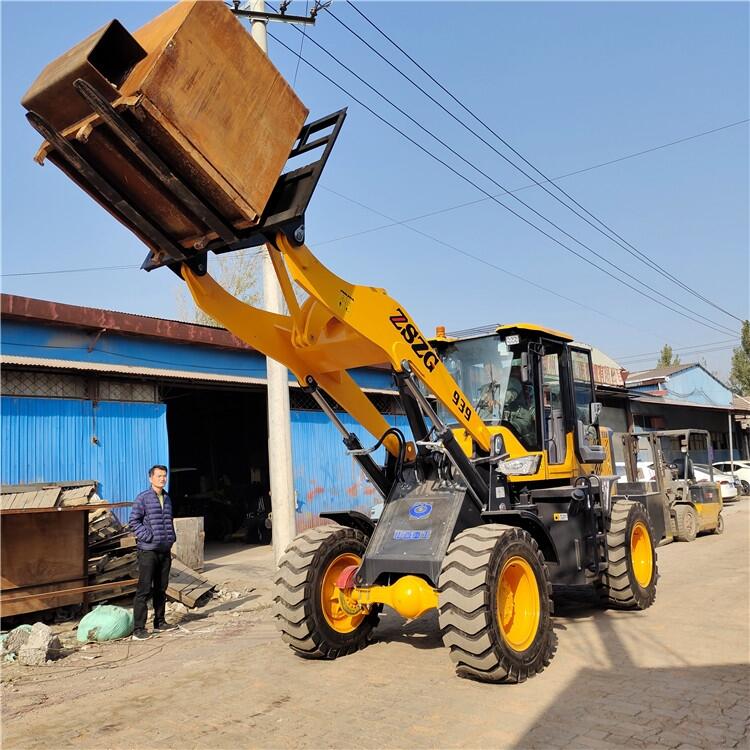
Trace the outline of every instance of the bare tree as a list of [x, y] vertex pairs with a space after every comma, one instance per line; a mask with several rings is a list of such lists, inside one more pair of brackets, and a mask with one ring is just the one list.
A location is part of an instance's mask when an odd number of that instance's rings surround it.
[[[245, 251], [210, 257], [209, 272], [221, 287], [237, 298], [251, 305], [258, 305], [262, 298], [262, 254], [266, 250]], [[200, 324], [218, 327], [218, 323], [195, 305], [186, 287], [182, 285], [177, 294], [177, 305], [180, 319]]]

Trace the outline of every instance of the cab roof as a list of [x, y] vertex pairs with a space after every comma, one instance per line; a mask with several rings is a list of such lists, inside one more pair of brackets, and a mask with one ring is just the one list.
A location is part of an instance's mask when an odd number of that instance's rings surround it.
[[569, 342], [573, 342], [573, 337], [567, 333], [529, 323], [515, 323], [511, 324], [501, 325], [496, 328], [496, 333], [501, 334], [511, 334], [515, 332], [524, 333], [537, 333], [542, 334], [550, 338], [554, 338], [562, 341]]

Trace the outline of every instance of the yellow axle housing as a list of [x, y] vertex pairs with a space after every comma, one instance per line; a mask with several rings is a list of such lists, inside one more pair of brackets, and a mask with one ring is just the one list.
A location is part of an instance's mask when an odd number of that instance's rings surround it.
[[407, 575], [400, 578], [394, 583], [388, 586], [377, 586], [347, 589], [339, 589], [339, 595], [342, 608], [351, 613], [361, 608], [377, 604], [383, 604], [390, 607], [403, 617], [409, 620], [416, 619], [429, 610], [437, 608], [438, 602], [438, 593], [421, 578], [411, 575]]

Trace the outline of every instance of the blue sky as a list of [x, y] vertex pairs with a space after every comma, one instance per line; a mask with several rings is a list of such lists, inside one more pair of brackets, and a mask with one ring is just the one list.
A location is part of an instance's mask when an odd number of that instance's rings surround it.
[[[748, 5], [744, 3], [526, 3], [370, 2], [358, 4], [363, 12], [516, 149], [551, 178], [748, 118]], [[632, 371], [652, 366], [657, 356], [627, 357], [657, 351], [664, 342], [685, 350], [683, 362], [700, 358], [689, 350], [702, 347], [709, 366], [725, 377], [729, 369], [731, 333], [710, 330], [644, 298], [565, 251], [415, 147], [301, 62], [294, 87], [315, 117], [348, 105], [349, 115], [307, 216], [307, 243], [336, 273], [352, 281], [387, 288], [429, 333], [440, 323], [453, 330], [495, 322], [528, 321], [565, 330], [622, 360]], [[24, 120], [20, 98], [45, 64], [114, 17], [132, 31], [168, 6], [160, 3], [2, 2], [2, 289], [8, 293], [158, 316], [177, 317], [178, 278], [164, 269], [150, 274], [137, 270], [146, 248], [50, 164], [42, 168], [31, 161], [40, 139]], [[750, 278], [748, 259], [748, 128], [746, 123], [559, 181], [578, 202], [683, 282], [738, 317], [748, 317]], [[324, 11], [309, 35], [503, 187], [517, 188], [530, 182], [391, 70]], [[517, 194], [542, 215], [632, 275], [725, 328], [737, 331], [740, 323], [659, 276], [534, 187]], [[307, 41], [302, 54], [348, 90], [493, 195], [501, 190], [450, 154]], [[430, 82], [345, 3], [334, 2], [333, 12], [427, 89]], [[270, 56], [290, 82], [295, 79], [296, 57], [269, 38]], [[588, 258], [589, 252], [505, 196], [503, 201]], [[291, 26], [273, 24], [270, 32], [298, 51], [302, 36]], [[92, 267], [127, 267], [84, 273], [38, 273]], [[565, 296], [567, 301], [516, 278], [521, 276]], [[383, 215], [400, 222], [429, 213], [430, 217], [391, 227]], [[449, 100], [431, 85], [429, 91], [448, 106]], [[289, 12], [304, 13], [304, 3], [293, 2]]]

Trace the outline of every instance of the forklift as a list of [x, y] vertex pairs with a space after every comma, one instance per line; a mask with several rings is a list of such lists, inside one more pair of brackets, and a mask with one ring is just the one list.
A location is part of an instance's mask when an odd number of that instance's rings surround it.
[[[665, 541], [693, 542], [699, 533], [708, 532], [722, 534], [724, 527], [721, 487], [714, 481], [711, 458], [713, 454], [710, 433], [699, 429], [657, 431], [622, 435], [627, 478], [640, 490], [644, 480], [650, 485], [647, 496], [652, 519], [663, 513], [665, 520]], [[697, 479], [690, 453], [701, 452], [706, 455], [710, 479]], [[618, 486], [618, 494], [626, 494], [631, 487], [620, 482]]]

